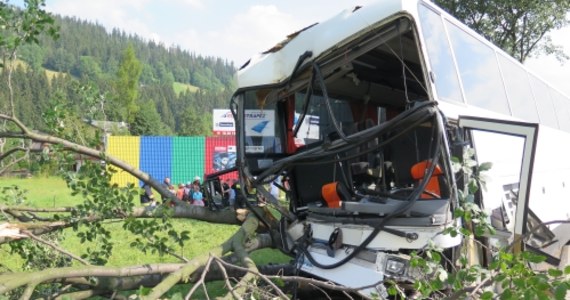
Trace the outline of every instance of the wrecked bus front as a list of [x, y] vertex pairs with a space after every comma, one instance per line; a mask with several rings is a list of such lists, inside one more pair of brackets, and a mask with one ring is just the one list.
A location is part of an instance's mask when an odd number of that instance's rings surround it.
[[[461, 238], [440, 233], [454, 221], [451, 212], [458, 198], [452, 175], [445, 120], [430, 96], [424, 58], [420, 52], [417, 30], [410, 15], [399, 10], [379, 22], [324, 48], [322, 44], [302, 49], [303, 42], [341, 25], [332, 20], [327, 23], [331, 28], [315, 26], [307, 28], [277, 49], [249, 62], [239, 73], [240, 88], [232, 100], [238, 131], [238, 162], [241, 178], [262, 191], [276, 180], [282, 183], [289, 207], [287, 225], [282, 231], [285, 251], [299, 258], [302, 271], [348, 286], [372, 286], [363, 293], [383, 293], [383, 289], [373, 285], [387, 278], [412, 282], [413, 275], [409, 268], [409, 254], [432, 243], [438, 248], [451, 248], [459, 245]], [[363, 24], [356, 11], [335, 20], [340, 22], [352, 18], [355, 23], [341, 26], [356, 29]], [[292, 66], [287, 77], [278, 74], [287, 66]], [[289, 47], [303, 51], [288, 51]]]
[[[488, 264], [496, 250], [518, 240], [544, 219], [539, 207], [528, 206], [530, 194], [539, 200], [541, 187], [531, 183], [534, 166], [550, 178], [545, 169], [558, 176], [544, 185], [564, 179], [570, 169], [569, 163], [551, 160], [559, 156], [557, 144], [570, 145], [570, 138], [558, 128], [541, 128], [542, 135], [538, 137], [538, 124], [520, 121], [541, 122], [540, 126], [553, 126], [550, 119], [541, 120], [535, 109], [548, 106], [549, 97], [534, 98], [533, 90], [559, 96], [557, 104], [570, 110], [570, 101], [541, 82], [503, 52], [431, 3], [422, 1], [385, 0], [369, 6], [347, 10], [327, 21], [304, 28], [273, 48], [251, 59], [238, 72], [238, 89], [230, 102], [236, 123], [237, 145], [237, 165], [244, 198], [255, 202], [260, 196], [274, 205], [282, 215], [280, 247], [294, 258], [300, 271], [356, 289], [366, 295], [387, 295], [383, 283], [387, 280], [405, 285], [416, 281], [418, 274], [410, 265], [410, 255], [430, 247], [443, 250], [445, 268], [451, 269], [461, 250], [468, 254], [469, 264]], [[465, 191], [468, 178], [454, 174], [452, 161], [467, 161], [466, 173], [477, 164], [477, 158], [494, 161], [496, 180], [487, 190], [468, 195], [474, 209], [486, 212], [496, 233], [484, 237], [477, 243], [462, 243], [461, 235], [445, 234], [446, 228], [463, 226], [453, 213], [459, 204], [459, 190]], [[529, 236], [521, 247], [547, 255], [551, 264], [558, 266], [568, 238], [559, 234], [564, 231], [545, 228]], [[570, 212], [561, 193], [547, 199], [561, 204], [561, 214]], [[527, 86], [518, 84], [524, 77], [532, 79]], [[281, 193], [268, 192], [277, 186]]]

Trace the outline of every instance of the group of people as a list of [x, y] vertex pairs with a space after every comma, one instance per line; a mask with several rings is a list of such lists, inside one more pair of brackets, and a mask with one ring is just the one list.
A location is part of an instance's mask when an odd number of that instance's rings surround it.
[[[251, 186], [246, 186], [243, 193], [238, 179], [227, 179], [222, 182], [220, 190], [222, 195], [222, 205], [226, 207], [230, 206], [236, 209], [246, 207], [246, 203], [248, 200], [251, 204], [253, 201], [257, 205], [265, 203], [266, 199], [261, 193], [258, 193], [256, 188]], [[280, 190], [278, 186], [272, 183], [270, 187], [271, 194], [277, 199], [281, 199], [281, 194]], [[275, 182], [280, 184], [282, 182], [276, 180]]]
[[[246, 188], [245, 193], [246, 197], [244, 197], [238, 179], [228, 179], [221, 181], [219, 185], [214, 189], [222, 195], [222, 207], [245, 208], [245, 203], [250, 198], [258, 201], [264, 202], [265, 199], [258, 199], [261, 197], [257, 192], [255, 188]], [[186, 202], [193, 205], [202, 206], [206, 206], [206, 202], [202, 190], [200, 177], [196, 176], [193, 181], [185, 184], [180, 183], [177, 188], [172, 184], [170, 178], [166, 177], [163, 182], [163, 186], [171, 192], [178, 200]], [[145, 183], [140, 198], [141, 204], [145, 206], [154, 206], [157, 204], [151, 187]], [[278, 187], [281, 183], [288, 189], [287, 182], [276, 179], [270, 186], [270, 192], [276, 199], [280, 199], [280, 191]]]
[[[179, 200], [187, 202], [193, 205], [201, 206], [205, 206], [204, 198], [201, 189], [200, 180], [202, 179], [198, 176], [196, 176], [193, 181], [186, 184], [180, 183], [177, 190], [171, 182], [170, 177], [166, 177], [163, 182], [163, 187], [170, 191], [170, 192], [176, 196]], [[155, 198], [151, 187], [146, 182], [142, 187], [143, 190], [140, 197], [140, 201], [143, 206], [156, 206], [157, 202]]]
[[200, 177], [196, 175], [192, 182], [183, 183], [179, 183], [177, 188], [172, 184], [169, 177], [165, 178], [163, 183], [166, 188], [172, 193], [177, 196], [175, 197], [182, 201], [187, 202], [193, 205], [201, 206], [205, 206], [203, 194], [201, 190]]

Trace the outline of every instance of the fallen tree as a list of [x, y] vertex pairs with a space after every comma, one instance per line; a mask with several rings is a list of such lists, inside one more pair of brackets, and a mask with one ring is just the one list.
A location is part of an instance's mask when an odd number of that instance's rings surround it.
[[[147, 286], [154, 287], [147, 298], [158, 298], [175, 285], [189, 280], [202, 283], [210, 278], [230, 280], [228, 276], [239, 275], [240, 281], [228, 287], [231, 293], [239, 297], [249, 291], [260, 271], [249, 257], [249, 252], [261, 248], [274, 247], [275, 239], [267, 223], [261, 226], [250, 210], [233, 210], [213, 211], [207, 208], [190, 205], [179, 200], [162, 185], [147, 174], [102, 151], [98, 137], [86, 138], [77, 124], [68, 131], [62, 130], [64, 122], [81, 116], [70, 116], [73, 112], [58, 113], [58, 118], [45, 122], [53, 127], [44, 129], [45, 134], [29, 128], [16, 117], [16, 99], [12, 86], [12, 75], [19, 47], [24, 43], [37, 42], [37, 38], [41, 33], [57, 34], [52, 18], [43, 9], [44, 1], [25, 1], [26, 7], [21, 11], [1, 2], [3, 26], [1, 44], [3, 73], [7, 81], [8, 93], [7, 106], [0, 111], [0, 172], [3, 173], [24, 160], [30, 160], [33, 144], [42, 145], [38, 156], [55, 162], [64, 170], [69, 169], [69, 155], [91, 157], [90, 161], [78, 172], [68, 171], [61, 173], [73, 193], [82, 195], [84, 202], [74, 207], [40, 209], [21, 206], [15, 199], [21, 196], [17, 188], [5, 187], [3, 201], [0, 205], [0, 244], [13, 243], [29, 240], [55, 251], [60, 255], [77, 262], [78, 266], [73, 266], [69, 260], [60, 267], [41, 270], [7, 272], [0, 274], [0, 294], [26, 299], [39, 296], [33, 292], [40, 286], [58, 283], [57, 290], [50, 297], [70, 297], [77, 299]], [[146, 264], [141, 266], [121, 267], [108, 267], [98, 264], [111, 254], [103, 241], [101, 249], [81, 257], [64, 249], [50, 238], [51, 234], [70, 228], [87, 227], [82, 239], [93, 240], [110, 235], [100, 224], [110, 220], [115, 221], [120, 220], [131, 233], [145, 237], [144, 247], [155, 247], [164, 253], [178, 258], [181, 263]], [[222, 244], [197, 257], [188, 259], [172, 253], [158, 235], [157, 231], [168, 230], [169, 237], [182, 245], [187, 237], [183, 232], [175, 232], [167, 220], [176, 218], [188, 218], [212, 223], [242, 225], [232, 237]], [[119, 187], [109, 182], [115, 168], [125, 171], [149, 185], [163, 197], [163, 205], [147, 207], [137, 207], [139, 191], [135, 186]], [[256, 207], [255, 215], [263, 214], [276, 225], [277, 220], [268, 208]], [[224, 264], [229, 262], [247, 267], [229, 275]], [[141, 220], [150, 220], [164, 219], [162, 224], [146, 222], [155, 229], [143, 228]], [[205, 276], [211, 274], [209, 265], [218, 270], [218, 275]], [[272, 293], [283, 295], [279, 288], [274, 287]], [[9, 192], [15, 192], [13, 199], [9, 196]]]

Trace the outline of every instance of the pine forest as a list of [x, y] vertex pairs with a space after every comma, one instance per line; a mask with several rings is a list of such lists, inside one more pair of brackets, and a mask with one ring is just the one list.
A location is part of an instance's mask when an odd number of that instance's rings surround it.
[[[46, 112], [51, 111], [58, 105], [74, 110], [86, 121], [103, 121], [124, 122], [129, 125], [129, 131], [122, 134], [141, 135], [210, 135], [212, 126], [212, 108], [228, 108], [231, 94], [235, 84], [233, 63], [221, 58], [200, 55], [176, 46], [168, 46], [144, 39], [136, 35], [130, 35], [117, 29], [108, 32], [103, 26], [74, 18], [56, 16], [55, 21], [59, 28], [57, 40], [47, 36], [40, 37], [37, 43], [23, 45], [18, 54], [17, 65], [11, 75], [13, 86], [7, 86], [5, 78], [0, 81], [0, 107], [7, 107], [9, 89], [14, 91], [16, 117], [39, 132], [46, 127]], [[7, 72], [2, 72], [2, 76], [8, 76]]]

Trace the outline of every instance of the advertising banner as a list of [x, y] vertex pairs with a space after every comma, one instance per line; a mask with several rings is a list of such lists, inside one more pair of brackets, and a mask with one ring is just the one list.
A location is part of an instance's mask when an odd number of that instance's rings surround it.
[[[206, 148], [205, 173], [209, 174], [222, 171], [234, 167], [236, 163], [236, 158], [237, 158], [235, 137], [225, 137], [221, 136], [219, 137], [210, 137], [206, 138]], [[232, 173], [222, 176], [223, 179], [230, 178], [237, 178], [237, 173]]]
[[229, 109], [213, 109], [213, 133], [216, 135], [235, 135], [235, 121], [231, 112]]
[[275, 114], [274, 110], [257, 110], [245, 109], [245, 131], [246, 136], [253, 137], [275, 137]]

